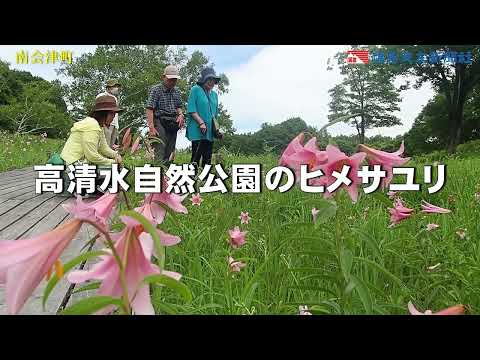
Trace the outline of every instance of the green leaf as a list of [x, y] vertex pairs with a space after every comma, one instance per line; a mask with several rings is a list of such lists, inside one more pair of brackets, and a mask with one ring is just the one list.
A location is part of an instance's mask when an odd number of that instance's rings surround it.
[[[84, 261], [97, 257], [109, 254], [104, 251], [95, 251], [93, 252], [88, 252], [81, 255], [73, 259], [67, 263], [63, 265], [64, 273], [65, 274], [73, 268]], [[42, 302], [43, 309], [45, 310], [46, 301], [57, 284], [60, 279], [58, 279], [56, 274], [54, 274], [48, 283], [44, 291]]]
[[313, 286], [293, 285], [291, 286], [286, 286], [290, 289], [300, 290], [309, 291], [323, 292], [328, 293], [334, 296], [337, 296], [338, 294], [331, 290], [323, 287]]
[[165, 144], [164, 143], [164, 141], [159, 138], [149, 138], [149, 140], [148, 140], [150, 144], [157, 143]]
[[318, 228], [318, 226], [325, 223], [336, 215], [337, 209], [337, 205], [335, 201], [334, 200], [328, 201], [329, 200], [325, 200], [323, 201], [318, 203], [315, 207], [318, 212], [315, 224], [315, 228]]
[[[298, 241], [303, 243], [305, 240], [309, 241], [313, 241], [313, 244], [317, 244], [322, 243], [326, 245], [328, 247], [334, 249], [335, 245], [332, 239], [321, 236], [321, 234], [316, 235], [318, 236], [304, 236], [300, 235], [295, 239]], [[298, 251], [295, 253], [302, 254], [308, 254], [321, 256], [322, 251], [313, 250], [309, 251], [305, 250], [300, 250], [302, 251]]]
[[331, 314], [331, 311], [323, 307], [316, 305], [314, 305], [310, 307], [309, 310], [312, 314], [319, 313]]
[[80, 250], [80, 252], [88, 248], [88, 252], [91, 249], [96, 241], [100, 236], [100, 234], [97, 234], [87, 242], [85, 244]]
[[83, 299], [71, 306], [63, 310], [59, 315], [86, 315], [94, 313], [110, 305], [122, 306], [122, 302], [121, 299], [111, 297], [107, 296], [96, 296]]
[[341, 309], [339, 305], [335, 302], [333, 301], [329, 301], [328, 300], [320, 302], [330, 307], [334, 310], [336, 314], [341, 314]]
[[159, 310], [167, 314], [172, 315], [177, 315], [177, 311], [173, 308], [164, 303], [160, 302], [157, 302], [155, 305]]
[[113, 232], [118, 232], [122, 230], [125, 226], [123, 223], [117, 223], [110, 226], [110, 231]]
[[190, 303], [192, 300], [192, 295], [188, 287], [184, 284], [170, 277], [163, 275], [157, 274], [159, 275], [151, 275], [146, 277], [142, 282], [144, 284], [159, 284], [164, 285], [178, 293], [186, 302]]
[[151, 236], [154, 241], [155, 246], [158, 258], [159, 258], [159, 264], [160, 270], [164, 270], [165, 254], [165, 249], [161, 242], [158, 232], [155, 226], [151, 222], [138, 212], [134, 211], [127, 211], [121, 214], [121, 215], [130, 217], [138, 221]]
[[224, 309], [224, 306], [219, 304], [214, 303], [210, 303], [198, 308], [193, 309], [190, 313], [192, 314], [197, 313], [199, 313], [205, 310], [212, 309]]
[[250, 292], [252, 290], [250, 290], [254, 283], [260, 278], [262, 273], [265, 269], [270, 260], [274, 258], [276, 259], [278, 254], [282, 251], [283, 251], [284, 246], [290, 243], [290, 239], [286, 239], [270, 254], [264, 262], [258, 269], [250, 280], [244, 288], [242, 295], [243, 303], [245, 303], [246, 298]]
[[379, 247], [376, 241], [368, 234], [358, 229], [352, 228], [353, 232], [358, 234], [362, 240], [364, 240], [367, 244], [373, 251], [375, 254], [377, 258], [381, 259], [382, 255]]
[[341, 252], [340, 253], [340, 262], [342, 270], [344, 277], [347, 282], [349, 281], [351, 269], [353, 264], [353, 255], [351, 251], [350, 250], [346, 248], [342, 248]]
[[249, 307], [253, 299], [253, 298], [255, 291], [258, 287], [258, 282], [256, 282], [252, 284], [252, 285], [249, 289], [247, 294], [246, 295], [244, 303], [245, 307]]
[[344, 293], [346, 295], [350, 294], [352, 292], [356, 285], [355, 286], [355, 282], [351, 281], [350, 281], [345, 288]]
[[76, 290], [71, 293], [73, 294], [79, 293], [85, 291], [98, 289], [100, 287], [101, 283], [100, 281], [96, 281], [98, 282], [93, 282], [89, 284], [79, 288]]
[[352, 274], [350, 277], [351, 281], [355, 284], [355, 289], [357, 292], [362, 302], [364, 307], [367, 314], [372, 314], [373, 309], [372, 300], [370, 293], [367, 287], [364, 282]]
[[385, 206], [389, 208], [393, 207], [393, 203], [385, 194], [380, 191], [376, 191], [374, 192], [373, 193], [373, 198], [374, 198], [385, 205]]
[[401, 287], [404, 291], [408, 293], [409, 291], [405, 284], [397, 277], [390, 272], [386, 269], [375, 262], [371, 260], [360, 257], [355, 257], [355, 260], [357, 260], [361, 261], [385, 274], [388, 277], [394, 282]]

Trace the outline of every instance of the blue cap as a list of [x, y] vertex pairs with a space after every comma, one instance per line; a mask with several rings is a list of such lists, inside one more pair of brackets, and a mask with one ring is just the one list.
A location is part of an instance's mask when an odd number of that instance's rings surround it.
[[218, 76], [217, 76], [213, 68], [207, 67], [202, 70], [201, 73], [200, 77], [198, 81], [198, 84], [204, 84], [208, 79], [213, 78], [214, 78], [216, 83], [217, 83], [222, 79]]

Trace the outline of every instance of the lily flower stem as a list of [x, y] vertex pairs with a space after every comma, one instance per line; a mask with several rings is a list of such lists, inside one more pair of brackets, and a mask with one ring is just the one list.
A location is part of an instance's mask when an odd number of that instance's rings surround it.
[[132, 209], [130, 204], [126, 193], [125, 190], [122, 189], [121, 191], [122, 191], [125, 201], [126, 205], [128, 210], [131, 210]]
[[228, 271], [227, 273], [227, 277], [228, 291], [227, 304], [229, 309], [229, 313], [232, 315], [234, 315], [233, 311], [232, 302], [233, 295], [232, 292], [232, 283], [231, 285], [232, 280], [231, 276], [232, 276]]
[[[341, 276], [342, 280], [344, 278], [343, 273], [341, 258], [341, 254], [343, 242], [342, 240], [341, 221], [340, 217], [342, 216], [342, 211], [343, 209], [341, 205], [340, 192], [337, 192], [335, 199], [337, 206], [337, 210], [335, 218], [335, 239], [337, 258]], [[346, 301], [345, 297], [344, 290], [343, 290], [345, 286], [342, 281], [339, 285], [339, 297], [342, 303]], [[345, 308], [345, 303], [341, 308]]]
[[125, 273], [125, 268], [121, 259], [117, 251], [116, 250], [113, 242], [107, 231], [106, 231], [101, 227], [97, 224], [91, 221], [85, 220], [85, 222], [95, 227], [98, 231], [104, 235], [107, 243], [109, 247], [112, 251], [112, 253], [119, 267], [120, 271], [120, 280], [122, 288], [123, 294], [123, 303], [124, 301], [123, 307], [126, 314], [131, 314], [131, 310], [129, 302], [128, 289], [126, 284]]
[[335, 232], [336, 246], [337, 256], [339, 261], [339, 265], [341, 265], [340, 259], [341, 253], [342, 240], [341, 237], [341, 224], [340, 217], [342, 213], [340, 194], [338, 191], [335, 197], [336, 198], [337, 210], [335, 218], [336, 222]]

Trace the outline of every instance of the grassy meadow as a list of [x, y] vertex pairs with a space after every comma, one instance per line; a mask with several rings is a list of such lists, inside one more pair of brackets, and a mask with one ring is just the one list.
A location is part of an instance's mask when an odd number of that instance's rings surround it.
[[[474, 196], [480, 191], [480, 158], [453, 159], [443, 162], [447, 168], [446, 182], [442, 190], [430, 195], [425, 184], [420, 192], [402, 192], [401, 196], [407, 207], [415, 209], [415, 214], [391, 229], [388, 208], [394, 204], [385, 193], [361, 194], [358, 202], [353, 205], [346, 193], [342, 190], [335, 199], [337, 206], [336, 215], [329, 217], [326, 209], [324, 222], [321, 215], [314, 225], [311, 211], [313, 207], [320, 209], [325, 203], [321, 195], [304, 193], [297, 186], [284, 193], [268, 190], [264, 185], [260, 194], [207, 193], [201, 195], [204, 200], [199, 207], [192, 205], [189, 197], [184, 201], [190, 213], [168, 215], [161, 226], [164, 231], [180, 236], [183, 242], [167, 249], [167, 269], [180, 272], [193, 294], [193, 302], [187, 305], [175, 294], [157, 288], [152, 292], [157, 313], [178, 314], [297, 314], [300, 305], [307, 305], [312, 314], [407, 314], [407, 301], [412, 301], [421, 310], [431, 309], [435, 311], [460, 303], [466, 305], [468, 313], [480, 313], [480, 200]], [[262, 179], [268, 170], [277, 165], [278, 158], [270, 155], [244, 157], [230, 154], [223, 156], [224, 170], [230, 169], [231, 164], [254, 163], [262, 164]], [[228, 243], [228, 230], [238, 226], [247, 233], [247, 244], [234, 251]], [[421, 199], [453, 211], [449, 214], [427, 214], [420, 212]], [[226, 259], [229, 255], [248, 264], [238, 273], [229, 273]], [[416, 182], [423, 184], [423, 166], [433, 164], [412, 160], [410, 164], [418, 168]], [[241, 226], [239, 216], [242, 211], [250, 213], [251, 221]], [[180, 152], [176, 163], [188, 162], [189, 154]], [[127, 160], [132, 165], [143, 164], [142, 156]], [[129, 194], [135, 204], [141, 201], [141, 194]], [[427, 232], [428, 223], [438, 224], [439, 228]], [[463, 239], [456, 233], [463, 230], [466, 235]]]
[[[466, 305], [468, 314], [480, 314], [480, 200], [474, 195], [480, 192], [480, 157], [448, 159], [440, 162], [447, 165], [446, 181], [442, 190], [430, 196], [424, 184], [420, 192], [400, 192], [407, 207], [415, 209], [414, 215], [391, 229], [388, 208], [394, 204], [385, 193], [364, 194], [361, 190], [359, 200], [355, 205], [342, 189], [335, 198], [336, 211], [318, 194], [303, 193], [297, 185], [285, 193], [269, 190], [263, 185], [261, 194], [201, 193], [203, 200], [200, 206], [194, 206], [188, 196], [184, 201], [189, 214], [168, 214], [160, 227], [167, 232], [181, 237], [181, 243], [166, 250], [166, 269], [183, 273], [182, 282], [190, 288], [194, 300], [189, 304], [168, 288], [152, 287], [153, 304], [158, 314], [298, 314], [300, 305], [307, 305], [311, 314], [408, 314], [407, 303], [411, 300], [418, 309], [436, 311], [460, 303]], [[46, 162], [48, 151], [60, 151], [62, 142], [38, 137], [17, 137], [1, 133], [0, 172]], [[246, 157], [225, 153], [221, 158], [227, 173], [232, 164], [253, 163], [262, 164], [262, 182], [267, 171], [277, 165], [278, 158], [272, 155]], [[247, 232], [245, 246], [234, 250], [228, 245], [229, 230], [236, 226]], [[421, 199], [453, 211], [449, 214], [425, 214], [419, 211]], [[133, 156], [127, 155], [124, 160], [128, 169], [146, 163], [141, 152]], [[131, 205], [138, 206], [144, 196], [133, 192], [133, 170], [126, 181], [132, 185], [128, 195]], [[239, 273], [230, 273], [227, 262], [228, 255], [247, 264]], [[416, 181], [423, 184], [423, 165], [433, 165], [419, 158], [408, 163], [418, 168]], [[239, 224], [241, 211], [250, 213], [251, 221], [247, 224]], [[188, 152], [178, 152], [176, 163], [189, 162]], [[323, 210], [314, 224], [311, 211], [313, 207]], [[426, 231], [429, 223], [439, 224], [437, 229]], [[125, 210], [125, 203], [120, 203], [120, 210]], [[459, 236], [458, 231], [464, 231], [465, 237]], [[230, 178], [225, 183], [230, 190]]]
[[40, 165], [45, 164], [51, 154], [56, 151], [60, 152], [64, 143], [62, 140], [45, 138], [37, 135], [25, 135], [13, 134], [0, 130], [0, 172], [27, 167], [27, 166]]

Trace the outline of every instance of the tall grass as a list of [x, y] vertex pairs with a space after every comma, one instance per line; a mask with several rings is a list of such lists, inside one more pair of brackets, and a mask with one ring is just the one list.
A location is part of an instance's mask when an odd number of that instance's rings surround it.
[[51, 153], [55, 151], [60, 152], [64, 144], [64, 140], [54, 139], [44, 139], [40, 136], [36, 135], [24, 135], [14, 134], [3, 131], [0, 130], [0, 172], [27, 167], [27, 166], [44, 165], [48, 160]]
[[[388, 208], [393, 202], [382, 192], [366, 195], [362, 193], [358, 202], [353, 205], [346, 193], [341, 192], [337, 198], [338, 210], [336, 216], [316, 226], [312, 222], [311, 207], [319, 207], [323, 202], [321, 195], [304, 193], [297, 186], [284, 194], [264, 188], [260, 194], [206, 193], [200, 206], [193, 206], [188, 198], [184, 201], [189, 211], [188, 215], [167, 216], [162, 229], [183, 238], [178, 246], [167, 249], [166, 268], [184, 274], [183, 280], [193, 292], [194, 301], [187, 305], [176, 295], [164, 289], [154, 288], [153, 293], [154, 306], [160, 314], [297, 314], [299, 305], [306, 304], [313, 314], [407, 314], [407, 301], [412, 301], [418, 308], [437, 310], [459, 303], [465, 304], [471, 314], [480, 312], [480, 204], [473, 195], [480, 190], [480, 159], [447, 160], [447, 179], [442, 191], [429, 195], [425, 184], [419, 192], [402, 192], [401, 195], [408, 207], [416, 209], [415, 215], [390, 229]], [[261, 163], [263, 174], [278, 163], [274, 156], [241, 157], [229, 154], [223, 156], [224, 169], [228, 170], [232, 164]], [[246, 246], [233, 251], [228, 244], [228, 230], [236, 226], [248, 232]], [[420, 212], [421, 199], [452, 210], [451, 214], [424, 214]], [[229, 255], [248, 264], [240, 273], [230, 274], [226, 260]], [[249, 224], [241, 225], [238, 217], [241, 211], [248, 211], [252, 219]], [[417, 182], [423, 183], [423, 164], [413, 163], [418, 169]], [[140, 154], [134, 159], [129, 159], [131, 166], [144, 164]], [[177, 163], [188, 162], [188, 153], [179, 153]], [[139, 203], [143, 197], [139, 194], [129, 193], [133, 203]], [[428, 223], [440, 224], [439, 228], [430, 232], [425, 229]], [[460, 229], [466, 229], [467, 237], [463, 240], [455, 233]], [[434, 270], [427, 269], [440, 263]], [[128, 181], [133, 185], [133, 177]]]
[[[438, 310], [460, 302], [466, 305], [469, 313], [480, 314], [480, 202], [473, 196], [480, 191], [480, 158], [449, 158], [439, 162], [447, 164], [447, 181], [440, 192], [430, 195], [425, 184], [419, 192], [401, 192], [407, 206], [416, 210], [415, 215], [390, 229], [388, 209], [393, 203], [382, 191], [367, 195], [362, 193], [356, 205], [342, 191], [336, 199], [338, 209], [335, 216], [315, 225], [312, 220], [311, 209], [321, 207], [324, 202], [321, 195], [304, 193], [296, 186], [285, 193], [270, 191], [263, 185], [261, 194], [204, 193], [201, 206], [193, 206], [188, 197], [184, 202], [190, 212], [186, 215], [168, 215], [161, 226], [164, 231], [180, 236], [183, 241], [178, 245], [167, 249], [166, 268], [183, 274], [183, 282], [189, 286], [193, 294], [193, 302], [188, 304], [168, 289], [153, 288], [152, 295], [155, 308], [158, 314], [298, 314], [298, 305], [307, 305], [313, 314], [407, 314], [406, 305], [410, 300], [420, 309]], [[0, 132], [0, 171], [45, 163], [50, 152], [62, 150], [63, 141], [44, 139], [37, 136], [16, 136]], [[262, 182], [267, 171], [276, 165], [278, 159], [270, 155], [245, 157], [224, 152], [221, 161], [228, 174], [232, 164], [262, 163]], [[127, 180], [132, 186], [128, 194], [131, 203], [137, 207], [144, 196], [134, 193], [133, 167], [145, 164], [143, 154], [125, 156], [126, 166], [132, 170]], [[236, 226], [247, 232], [247, 245], [233, 251], [228, 244], [228, 230]], [[452, 210], [451, 214], [424, 214], [419, 211], [421, 199]], [[240, 273], [229, 273], [227, 261], [229, 255], [248, 264]], [[423, 165], [432, 165], [421, 157], [410, 163], [418, 168], [416, 180], [422, 184]], [[187, 152], [178, 152], [176, 163], [189, 163], [190, 156]], [[241, 225], [239, 216], [241, 211], [249, 211], [251, 223]], [[430, 222], [441, 226], [430, 232], [425, 229]], [[466, 238], [462, 239], [456, 234], [459, 229], [466, 229]], [[428, 268], [440, 263], [433, 271]], [[230, 190], [230, 179], [225, 183]]]

